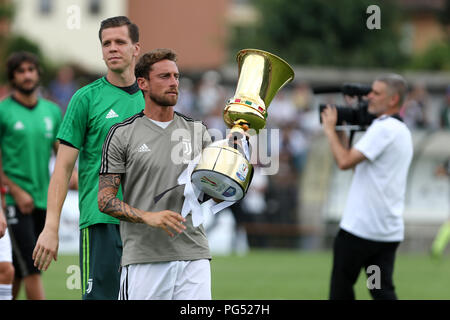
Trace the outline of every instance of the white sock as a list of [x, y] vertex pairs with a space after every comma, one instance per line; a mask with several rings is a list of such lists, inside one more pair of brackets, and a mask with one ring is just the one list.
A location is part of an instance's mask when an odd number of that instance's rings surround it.
[[12, 284], [0, 284], [0, 300], [12, 300]]

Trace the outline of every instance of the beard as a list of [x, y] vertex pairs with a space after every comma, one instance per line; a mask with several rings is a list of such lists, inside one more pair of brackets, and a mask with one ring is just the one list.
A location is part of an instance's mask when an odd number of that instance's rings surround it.
[[153, 95], [150, 94], [149, 96], [152, 101], [158, 105], [164, 107], [170, 107], [175, 106], [177, 102], [178, 96], [174, 97], [157, 96]]
[[13, 88], [23, 94], [28, 96], [34, 93], [34, 92], [37, 88], [39, 86], [39, 82], [37, 80], [32, 87], [26, 87], [20, 84], [13, 83]]

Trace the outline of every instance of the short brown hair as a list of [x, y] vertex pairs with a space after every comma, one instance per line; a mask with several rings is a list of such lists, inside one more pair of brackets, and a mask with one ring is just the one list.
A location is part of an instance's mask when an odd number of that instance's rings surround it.
[[176, 62], [177, 60], [177, 54], [170, 49], [156, 49], [151, 51], [144, 54], [138, 61], [135, 67], [135, 75], [137, 78], [141, 77], [149, 80], [149, 73], [152, 69], [152, 65], [160, 61], [165, 60], [170, 60]]
[[7, 73], [8, 79], [11, 83], [13, 80], [15, 71], [20, 67], [23, 62], [28, 62], [34, 65], [38, 71], [38, 74], [41, 75], [42, 71], [40, 65], [39, 58], [35, 55], [32, 53], [24, 51], [21, 51], [13, 53], [8, 57], [7, 62]]
[[102, 40], [102, 32], [104, 29], [116, 27], [127, 26], [129, 32], [129, 36], [132, 42], [135, 43], [139, 42], [139, 31], [138, 26], [130, 21], [128, 17], [124, 16], [115, 16], [117, 17], [113, 17], [103, 20], [101, 24], [99, 31], [99, 35], [100, 43]]

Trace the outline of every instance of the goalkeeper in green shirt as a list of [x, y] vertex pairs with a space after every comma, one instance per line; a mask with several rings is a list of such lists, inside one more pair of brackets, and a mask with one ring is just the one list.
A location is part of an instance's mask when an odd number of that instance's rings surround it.
[[83, 299], [100, 299], [113, 300], [118, 299], [120, 274], [119, 269], [122, 247], [119, 231], [119, 221], [99, 211], [97, 202], [98, 180], [103, 143], [111, 126], [141, 111], [145, 105], [143, 95], [138, 86], [133, 72], [140, 48], [138, 27], [126, 17], [121, 16], [107, 19], [102, 21], [99, 32], [103, 58], [108, 69], [106, 76], [95, 81], [77, 91], [71, 99], [57, 136], [61, 144], [56, 160], [54, 172], [50, 181], [47, 214], [44, 230], [40, 235], [33, 254], [35, 262], [39, 269], [46, 270], [52, 259], [56, 260], [58, 248], [58, 233], [61, 211], [67, 192], [69, 180], [76, 160], [78, 156], [80, 227], [80, 261], [82, 292]]

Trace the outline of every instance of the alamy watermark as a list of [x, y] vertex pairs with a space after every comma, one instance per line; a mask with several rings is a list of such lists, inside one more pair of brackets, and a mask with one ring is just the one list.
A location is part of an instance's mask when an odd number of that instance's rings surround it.
[[80, 290], [81, 288], [81, 274], [80, 267], [77, 265], [69, 265], [66, 270], [66, 274], [70, 275], [66, 278], [66, 288], [70, 290]]
[[[262, 168], [261, 173], [265, 175], [274, 175], [278, 173], [279, 168], [279, 164], [280, 144], [280, 129], [260, 129], [257, 135], [251, 128], [248, 132], [250, 136], [249, 147], [249, 162], [254, 165], [257, 164]], [[171, 141], [175, 143], [171, 151], [171, 160], [173, 164], [178, 165], [183, 163], [186, 164], [197, 156], [203, 150], [197, 150], [203, 145], [204, 133], [201, 123], [194, 123], [194, 130], [189, 130], [181, 128], [174, 130], [171, 135]], [[227, 140], [231, 137], [229, 129], [224, 132], [220, 130], [212, 128], [207, 130], [215, 144], [222, 145], [227, 145]], [[225, 157], [221, 160], [226, 162], [228, 158], [231, 162], [234, 159]]]
[[367, 278], [366, 285], [369, 290], [377, 289], [381, 289], [381, 271], [379, 266], [377, 265], [369, 265], [366, 270]]
[[67, 7], [66, 12], [68, 16], [67, 15], [66, 25], [69, 30], [77, 30], [81, 29], [81, 10], [80, 6], [76, 5], [71, 5]]
[[366, 19], [366, 25], [369, 30], [372, 30], [377, 29], [377, 30], [381, 29], [381, 10], [379, 6], [377, 5], [371, 5], [367, 7], [366, 12], [366, 13], [371, 15]]

